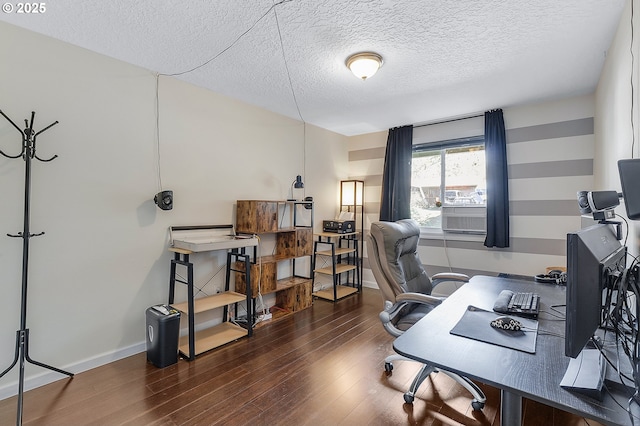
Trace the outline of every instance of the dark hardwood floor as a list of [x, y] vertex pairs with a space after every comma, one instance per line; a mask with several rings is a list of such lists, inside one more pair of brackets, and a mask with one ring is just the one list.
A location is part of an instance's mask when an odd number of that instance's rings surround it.
[[[378, 319], [382, 303], [377, 291], [365, 288], [363, 293], [349, 297], [335, 304], [317, 299], [312, 307], [293, 316], [257, 329], [252, 338], [245, 338], [202, 355], [192, 362], [182, 361], [161, 370], [146, 362], [145, 352], [24, 393], [24, 425], [339, 425], [499, 425], [499, 390], [483, 385], [488, 398], [487, 406], [479, 413], [471, 411], [469, 394], [444, 374], [433, 375], [422, 386], [413, 405], [404, 404], [403, 395], [418, 368], [417, 362], [396, 362], [392, 376], [384, 374], [383, 359], [392, 352], [392, 338], [384, 331]], [[531, 401], [524, 401], [525, 425], [595, 425], [599, 424]], [[16, 424], [16, 397], [0, 401], [0, 425]]]

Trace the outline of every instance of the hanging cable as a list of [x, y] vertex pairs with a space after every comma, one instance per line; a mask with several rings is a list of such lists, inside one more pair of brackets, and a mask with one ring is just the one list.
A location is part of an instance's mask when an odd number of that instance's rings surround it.
[[631, 63], [631, 73], [630, 77], [631, 93], [631, 119], [632, 139], [631, 154], [631, 158], [634, 158], [635, 138], [634, 113], [635, 96], [633, 76], [635, 67], [634, 66], [635, 59], [633, 47], [634, 47], [634, 1], [632, 0], [631, 3], [631, 16], [630, 20], [631, 28], [631, 41], [630, 45]]
[[284, 51], [283, 43], [277, 16], [276, 7], [285, 3], [291, 2], [294, 0], [280, 0], [274, 4], [267, 10], [246, 30], [239, 35], [233, 42], [216, 54], [204, 62], [188, 70], [172, 73], [156, 73], [156, 128], [157, 160], [158, 177], [160, 192], [162, 189], [162, 185], [160, 167], [160, 147], [159, 124], [159, 76], [178, 76], [190, 73], [199, 69], [209, 64], [236, 45], [242, 38], [250, 32], [273, 10], [276, 19], [276, 23], [278, 31], [280, 44], [290, 87], [298, 114], [304, 126], [303, 131], [304, 144], [303, 151], [303, 170], [302, 177], [306, 178], [305, 170], [306, 160], [306, 123], [303, 118], [297, 101]]
[[[304, 180], [306, 180], [306, 122], [302, 116], [298, 102], [293, 85], [288, 63], [286, 56], [283, 40], [278, 18], [277, 9], [273, 9], [276, 22], [281, 49], [283, 59], [289, 83], [290, 89], [298, 115], [303, 124], [303, 168], [302, 175]], [[306, 195], [306, 188], [305, 193]]]
[[161, 175], [161, 160], [160, 139], [159, 116], [159, 80], [160, 74], [156, 73], [155, 75], [156, 79], [155, 83], [155, 107], [156, 143], [156, 153], [157, 165], [156, 163], [158, 182], [158, 190], [160, 193], [163, 189]]
[[280, 45], [284, 63], [287, 74], [288, 79], [290, 88], [294, 102], [297, 111], [301, 121], [305, 124], [305, 121], [301, 113], [295, 92], [293, 86], [290, 72], [285, 52], [281, 31], [278, 18], [277, 10], [274, 9], [274, 14], [276, 22], [276, 26], [278, 31]]
[[243, 32], [229, 45], [223, 49], [218, 53], [212, 57], [201, 64], [194, 67], [188, 70], [174, 73], [166, 74], [162, 74], [160, 75], [173, 76], [177, 76], [187, 74], [199, 69], [207, 65], [216, 59], [234, 46], [247, 34], [261, 21], [273, 10], [279, 5], [293, 1], [294, 0], [281, 0], [275, 3], [252, 24], [248, 29]]

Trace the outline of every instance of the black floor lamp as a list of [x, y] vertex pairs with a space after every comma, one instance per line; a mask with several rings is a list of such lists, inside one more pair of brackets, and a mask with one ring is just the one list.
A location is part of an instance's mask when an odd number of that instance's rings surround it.
[[65, 371], [31, 359], [28, 352], [29, 330], [26, 326], [27, 295], [29, 246], [29, 241], [31, 237], [41, 236], [45, 233], [30, 234], [30, 196], [31, 162], [34, 158], [42, 162], [50, 162], [58, 156], [56, 155], [48, 159], [39, 158], [36, 154], [36, 137], [59, 122], [53, 123], [36, 133], [33, 128], [35, 112], [31, 112], [31, 121], [25, 120], [25, 128], [23, 132], [5, 113], [0, 110], [0, 114], [12, 124], [22, 135], [22, 152], [15, 156], [8, 155], [0, 150], [0, 154], [7, 158], [14, 159], [22, 157], [25, 162], [24, 214], [23, 231], [16, 234], [6, 234], [10, 237], [22, 238], [23, 242], [21, 310], [20, 329], [16, 334], [15, 356], [11, 365], [0, 374], [0, 378], [10, 371], [17, 363], [19, 367], [19, 382], [17, 416], [16, 422], [18, 426], [22, 424], [25, 361], [38, 366], [42, 367], [73, 377], [72, 373]]

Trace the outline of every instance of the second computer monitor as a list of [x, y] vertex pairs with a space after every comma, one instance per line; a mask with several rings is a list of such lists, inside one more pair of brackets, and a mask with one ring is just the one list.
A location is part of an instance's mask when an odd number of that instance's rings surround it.
[[598, 328], [602, 326], [603, 312], [609, 307], [603, 307], [603, 291], [615, 276], [619, 276], [624, 271], [626, 264], [626, 248], [620, 244], [611, 225], [598, 224], [567, 235], [567, 278], [566, 301], [565, 356], [575, 357], [579, 354]]

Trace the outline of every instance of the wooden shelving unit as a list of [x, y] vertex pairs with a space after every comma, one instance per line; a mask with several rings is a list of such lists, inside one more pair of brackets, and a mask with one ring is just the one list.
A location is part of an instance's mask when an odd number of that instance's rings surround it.
[[[182, 248], [171, 247], [168, 249], [174, 253], [174, 258], [171, 262], [169, 289], [169, 305], [183, 313], [187, 323], [187, 335], [180, 337], [178, 347], [180, 354], [189, 361], [194, 360], [197, 355], [243, 337], [252, 335], [252, 324], [248, 323], [246, 327], [242, 327], [235, 324], [230, 317], [229, 306], [236, 305], [241, 302], [245, 302], [248, 310], [252, 310], [252, 300], [251, 293], [245, 294], [235, 291], [230, 291], [230, 280], [232, 265], [250, 265], [250, 256], [234, 248], [227, 252], [227, 268], [224, 292], [200, 298], [194, 298], [194, 266], [189, 257], [195, 252]], [[218, 309], [223, 309], [222, 323], [196, 331], [196, 314]], [[187, 288], [187, 301], [176, 303], [174, 299], [176, 283], [186, 284]], [[186, 280], [179, 277], [177, 270], [178, 266], [186, 269]], [[245, 268], [240, 275], [247, 276], [246, 280], [251, 280], [251, 268]], [[186, 230], [201, 228], [197, 227], [175, 227], [171, 229]]]
[[[312, 285], [315, 285], [316, 274], [331, 276], [332, 286], [328, 289], [320, 289], [313, 292], [313, 296], [332, 301], [336, 301], [352, 294], [360, 292], [361, 286], [359, 242], [357, 232], [344, 234], [325, 232], [316, 234], [317, 239], [314, 243], [314, 252], [312, 260], [313, 278]], [[318, 267], [318, 259], [324, 259], [324, 264]], [[346, 282], [340, 278], [346, 273]]]
[[[296, 260], [306, 256], [310, 258], [313, 252], [313, 201], [237, 200], [236, 223], [237, 231], [241, 233], [264, 235], [275, 234], [275, 253], [263, 256], [257, 254], [251, 264], [251, 292], [254, 297], [258, 294], [275, 294], [276, 300], [275, 305], [271, 308], [272, 320], [276, 320], [312, 306], [312, 280], [310, 270], [303, 276], [296, 269]], [[244, 294], [247, 290], [247, 282], [243, 274], [237, 274], [235, 280], [235, 291]], [[292, 275], [278, 278], [278, 264], [291, 261]], [[306, 214], [310, 220], [307, 225], [300, 226], [300, 214]], [[290, 223], [283, 219], [284, 211], [288, 210], [292, 217]], [[243, 265], [237, 265], [238, 270], [243, 270]]]

